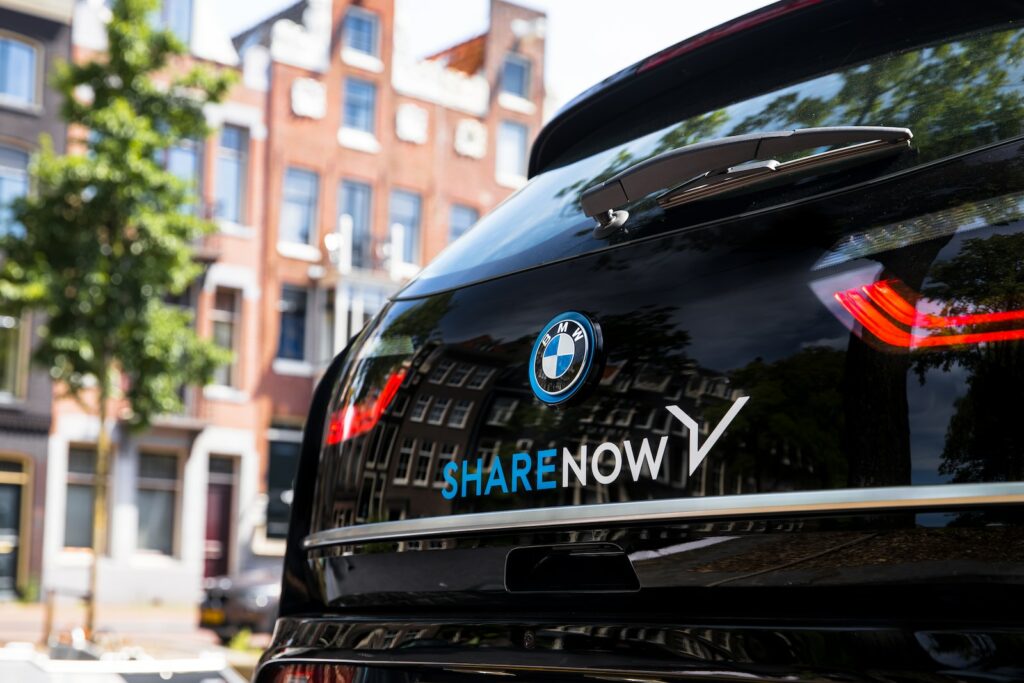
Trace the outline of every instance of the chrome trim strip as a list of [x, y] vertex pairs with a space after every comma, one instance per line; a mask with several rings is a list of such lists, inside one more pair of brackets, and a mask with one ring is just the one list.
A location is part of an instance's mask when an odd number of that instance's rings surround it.
[[303, 546], [306, 550], [333, 545], [408, 539], [432, 536], [448, 536], [569, 526], [573, 527], [646, 522], [668, 522], [719, 517], [756, 516], [811, 513], [848, 513], [864, 511], [1024, 503], [1024, 482], [959, 484], [809, 491], [657, 500], [464, 514], [374, 523], [326, 530], [311, 534], [304, 539]]

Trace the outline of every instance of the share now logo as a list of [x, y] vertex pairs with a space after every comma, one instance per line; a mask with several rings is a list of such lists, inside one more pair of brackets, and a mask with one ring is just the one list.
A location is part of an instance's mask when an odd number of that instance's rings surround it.
[[[496, 457], [489, 472], [484, 472], [484, 458], [477, 458], [473, 468], [469, 460], [446, 463], [443, 472], [445, 484], [441, 492], [444, 499], [491, 495], [495, 493], [514, 493], [570, 487], [577, 483], [585, 487], [592, 479], [596, 484], [610, 485], [627, 471], [633, 482], [639, 481], [646, 472], [651, 480], [662, 476], [668, 437], [663, 435], [654, 449], [646, 437], [637, 445], [627, 439], [621, 445], [611, 442], [600, 443], [588, 454], [588, 445], [580, 445], [575, 453], [567, 447], [562, 449], [560, 468], [557, 463], [558, 451], [554, 448], [531, 453], [514, 453], [508, 462]], [[704, 441], [700, 443], [700, 424], [677, 406], [666, 406], [668, 412], [686, 427], [688, 434], [688, 475], [692, 476], [749, 400], [746, 395], [737, 399]]]

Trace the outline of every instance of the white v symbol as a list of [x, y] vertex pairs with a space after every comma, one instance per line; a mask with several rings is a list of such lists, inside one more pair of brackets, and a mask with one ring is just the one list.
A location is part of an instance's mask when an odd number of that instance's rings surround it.
[[703, 445], [699, 445], [698, 441], [699, 431], [699, 424], [677, 406], [673, 405], [665, 407], [673, 416], [682, 422], [687, 428], [689, 436], [689, 475], [692, 475], [705, 458], [717, 441], [724, 433], [729, 424], [738, 414], [750, 397], [744, 396], [737, 399], [709, 436]]

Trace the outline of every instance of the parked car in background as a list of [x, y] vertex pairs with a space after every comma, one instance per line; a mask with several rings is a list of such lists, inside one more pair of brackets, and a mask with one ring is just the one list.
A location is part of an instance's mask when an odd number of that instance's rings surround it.
[[223, 576], [206, 579], [204, 583], [204, 598], [200, 606], [199, 626], [214, 631], [223, 643], [227, 643], [244, 629], [252, 633], [271, 633], [278, 611], [281, 586], [281, 573], [267, 570], [254, 570], [235, 577]]
[[608, 79], [573, 101], [544, 128], [532, 149], [529, 183], [454, 244], [393, 299], [327, 370], [312, 401], [297, 475], [277, 627], [255, 679], [260, 682], [569, 680], [824, 680], [1007, 681], [1024, 679], [1024, 636], [1017, 607], [1024, 598], [1024, 438], [1018, 428], [1024, 358], [1024, 4], [800, 0], [777, 3], [680, 43]]

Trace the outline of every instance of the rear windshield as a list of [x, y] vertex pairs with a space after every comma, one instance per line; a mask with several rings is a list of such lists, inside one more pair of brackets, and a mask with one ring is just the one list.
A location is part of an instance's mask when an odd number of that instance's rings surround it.
[[[832, 125], [869, 125], [909, 127], [914, 133], [914, 154], [899, 162], [900, 166], [917, 165], [1017, 136], [1024, 132], [1024, 30], [1013, 24], [1001, 24], [997, 29], [952, 37], [940, 42], [888, 54], [706, 112], [539, 175], [447, 249], [400, 296], [415, 297], [585, 253], [666, 230], [669, 225], [657, 219], [640, 221], [604, 240], [593, 236], [593, 221], [582, 214], [579, 205], [580, 192], [646, 158], [699, 141], [747, 133]], [[650, 197], [630, 210], [660, 212]], [[760, 208], [749, 204], [738, 208], [740, 212]]]

